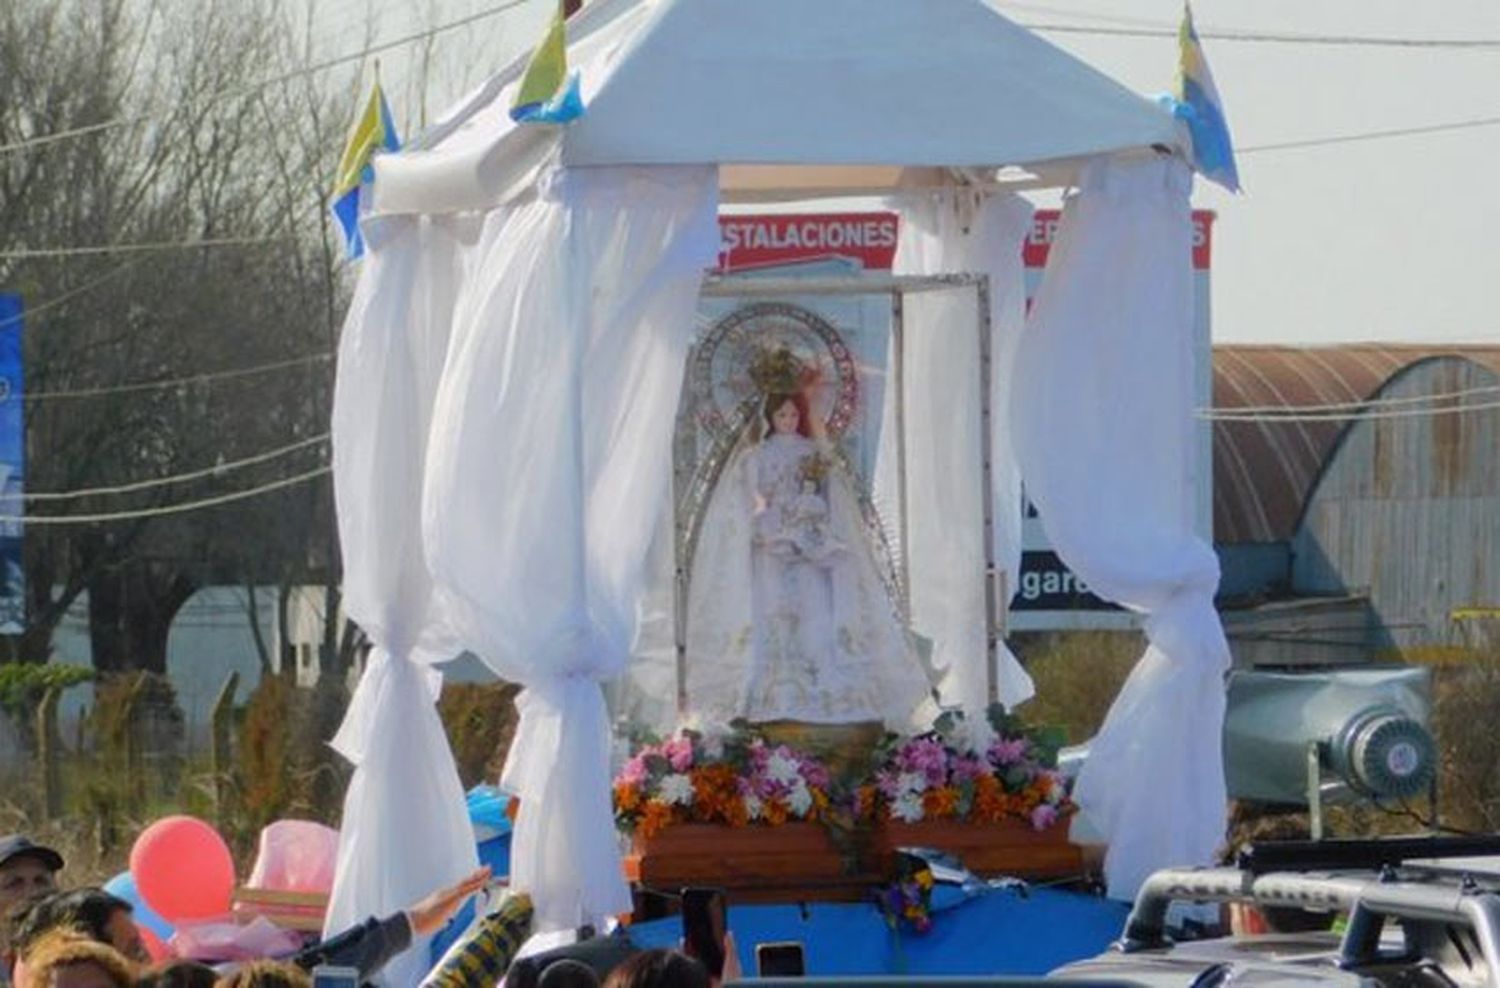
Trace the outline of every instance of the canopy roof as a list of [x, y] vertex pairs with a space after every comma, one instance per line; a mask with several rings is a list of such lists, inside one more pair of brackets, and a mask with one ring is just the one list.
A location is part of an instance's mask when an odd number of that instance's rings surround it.
[[905, 185], [951, 183], [954, 169], [970, 181], [989, 181], [1002, 166], [1025, 167], [1031, 184], [1069, 180], [1079, 158], [1156, 145], [1179, 146], [1176, 122], [1152, 103], [974, 0], [595, 0], [570, 23], [569, 63], [580, 71], [587, 113], [567, 127], [515, 125], [507, 114], [526, 59], [521, 58], [493, 77], [402, 154], [378, 158], [374, 208], [380, 212], [434, 212], [489, 207], [525, 189], [548, 159], [572, 166], [717, 164], [731, 166], [720, 179], [727, 198], [870, 191]]

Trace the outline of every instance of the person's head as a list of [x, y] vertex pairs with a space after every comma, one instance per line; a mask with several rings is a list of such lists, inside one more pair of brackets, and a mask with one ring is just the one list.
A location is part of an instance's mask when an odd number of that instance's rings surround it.
[[74, 929], [96, 941], [107, 944], [126, 957], [143, 962], [149, 959], [139, 932], [133, 920], [131, 904], [98, 888], [82, 888], [61, 892], [55, 892], [35, 900], [14, 919], [11, 932], [12, 944], [17, 950], [25, 952], [29, 945], [51, 930], [65, 927]]
[[135, 988], [214, 988], [218, 978], [217, 972], [213, 968], [195, 961], [185, 960], [176, 960], [147, 971], [138, 978]]
[[129, 961], [116, 950], [77, 931], [57, 928], [35, 942], [23, 953], [21, 961], [24, 966], [24, 982], [19, 975], [16, 982], [29, 988], [133, 988], [134, 972]]
[[656, 949], [637, 953], [612, 970], [604, 984], [604, 988], [709, 988], [710, 978], [707, 968], [699, 961], [675, 950]]
[[289, 963], [263, 960], [252, 962], [221, 978], [215, 984], [215, 988], [311, 988], [311, 979], [303, 970]]
[[56, 890], [56, 873], [64, 867], [63, 857], [51, 848], [34, 843], [24, 835], [13, 834], [0, 837], [0, 915], [16, 904], [30, 898]]
[[600, 988], [600, 979], [592, 967], [580, 961], [569, 958], [563, 958], [553, 962], [544, 968], [537, 982], [538, 988]]
[[773, 393], [767, 396], [763, 408], [763, 414], [768, 435], [781, 434], [785, 435], [798, 434], [806, 437], [810, 436], [810, 419], [807, 400], [803, 395], [795, 393]]

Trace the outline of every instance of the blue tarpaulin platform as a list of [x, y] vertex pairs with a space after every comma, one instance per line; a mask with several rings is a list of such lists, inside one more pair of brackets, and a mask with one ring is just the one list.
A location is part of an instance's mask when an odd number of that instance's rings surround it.
[[[729, 907], [729, 921], [746, 975], [754, 974], [754, 945], [774, 941], [802, 941], [809, 976], [904, 974], [953, 975], [1041, 975], [1060, 965], [1097, 954], [1120, 935], [1129, 909], [1128, 904], [1075, 892], [1032, 887], [1025, 897], [1014, 889], [996, 889], [932, 915], [932, 928], [923, 935], [909, 930], [893, 934], [874, 904], [743, 905]], [[630, 938], [642, 948], [679, 946], [682, 922], [675, 917], [632, 925]]]

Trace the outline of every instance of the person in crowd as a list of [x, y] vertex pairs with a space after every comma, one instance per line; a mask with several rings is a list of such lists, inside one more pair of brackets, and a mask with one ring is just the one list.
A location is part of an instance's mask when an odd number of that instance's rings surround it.
[[55, 891], [57, 887], [56, 875], [65, 865], [63, 857], [52, 848], [35, 843], [25, 835], [11, 834], [0, 838], [0, 914], [8, 913], [15, 905], [36, 896]]
[[637, 953], [615, 968], [604, 982], [604, 988], [710, 988], [711, 980], [707, 968], [700, 962], [677, 950], [654, 949]]
[[371, 979], [393, 958], [410, 947], [414, 939], [434, 934], [443, 928], [469, 897], [483, 888], [491, 874], [489, 867], [481, 867], [454, 885], [434, 892], [407, 909], [382, 919], [370, 918], [361, 924], [322, 942], [314, 944], [295, 955], [291, 961], [306, 972], [320, 965], [357, 968], [362, 982]]
[[250, 963], [219, 979], [215, 984], [215, 988], [311, 988], [311, 978], [299, 965], [274, 961], [262, 960]]
[[569, 958], [562, 958], [551, 963], [542, 972], [537, 982], [538, 988], [599, 988], [601, 981], [593, 967], [581, 961]]
[[4, 921], [0, 926], [0, 988], [10, 985], [10, 971], [15, 961], [15, 952], [10, 943], [11, 916], [33, 897], [55, 891], [57, 874], [64, 866], [64, 858], [54, 849], [36, 843], [24, 834], [11, 834], [0, 837], [0, 920]]
[[135, 988], [214, 988], [219, 976], [213, 968], [199, 962], [187, 960], [176, 960], [153, 968], [140, 975], [135, 984]]
[[134, 988], [135, 970], [131, 962], [114, 949], [80, 932], [66, 929], [54, 929], [30, 945], [23, 953], [17, 967], [16, 982], [18, 988]]
[[15, 916], [11, 932], [14, 949], [22, 954], [28, 951], [31, 944], [50, 931], [62, 928], [70, 928], [98, 942], [106, 944], [134, 962], [143, 963], [149, 960], [140, 933], [133, 920], [133, 908], [130, 903], [98, 888], [81, 888], [48, 894], [34, 900]]

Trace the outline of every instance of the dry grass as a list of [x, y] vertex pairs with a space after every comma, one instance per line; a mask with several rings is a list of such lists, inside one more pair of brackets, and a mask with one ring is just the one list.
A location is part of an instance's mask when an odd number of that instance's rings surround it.
[[1017, 711], [1029, 723], [1058, 725], [1065, 729], [1070, 743], [1078, 743], [1093, 737], [1125, 679], [1144, 649], [1144, 639], [1137, 633], [1105, 632], [1070, 632], [1031, 636], [1016, 636], [1017, 653], [1036, 683], [1036, 696]]

